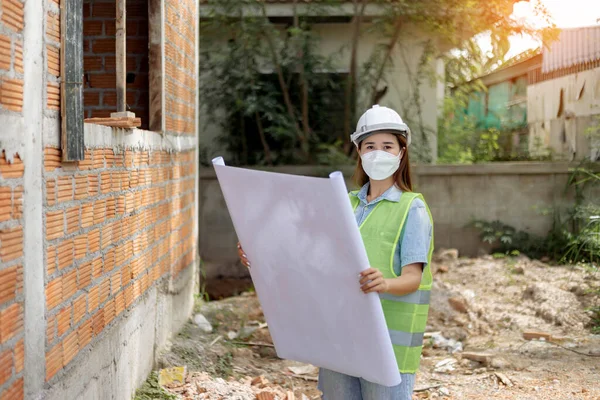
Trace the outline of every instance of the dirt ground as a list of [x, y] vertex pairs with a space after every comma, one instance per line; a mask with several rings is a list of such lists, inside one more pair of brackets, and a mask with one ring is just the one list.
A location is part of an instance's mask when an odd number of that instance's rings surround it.
[[[600, 400], [600, 335], [592, 333], [593, 315], [589, 308], [600, 305], [600, 272], [591, 267], [551, 266], [522, 257], [463, 259], [453, 250], [439, 252], [432, 266], [435, 276], [431, 308], [422, 362], [413, 399], [484, 399], [561, 400], [573, 399]], [[184, 399], [318, 399], [320, 394], [316, 387], [317, 368], [277, 358], [258, 300], [252, 292], [223, 300], [197, 304], [196, 314], [202, 314], [213, 325], [212, 333], [204, 332], [194, 321], [190, 321], [161, 358], [158, 367], [187, 366], [186, 384], [172, 383], [168, 391]], [[540, 332], [551, 336], [549, 341], [523, 340], [523, 332]]]

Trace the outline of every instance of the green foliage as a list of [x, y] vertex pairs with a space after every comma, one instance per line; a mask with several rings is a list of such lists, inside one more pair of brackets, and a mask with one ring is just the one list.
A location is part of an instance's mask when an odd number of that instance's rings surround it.
[[591, 329], [592, 333], [596, 334], [600, 334], [600, 306], [595, 306], [593, 307], [589, 307], [587, 310], [591, 312], [591, 324], [592, 328]]
[[176, 400], [179, 398], [177, 396], [166, 391], [158, 384], [158, 376], [156, 371], [152, 371], [149, 377], [139, 389], [137, 389], [133, 400]]

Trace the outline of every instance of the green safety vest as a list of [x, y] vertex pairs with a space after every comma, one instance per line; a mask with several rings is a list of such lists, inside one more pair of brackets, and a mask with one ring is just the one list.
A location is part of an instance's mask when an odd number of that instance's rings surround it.
[[[401, 373], [415, 373], [419, 367], [429, 307], [432, 282], [432, 276], [430, 267], [433, 250], [433, 233], [432, 235], [427, 264], [423, 271], [421, 283], [417, 291], [403, 296], [397, 296], [385, 293], [379, 294], [388, 330], [390, 335], [398, 367]], [[403, 192], [398, 203], [384, 200], [379, 202], [359, 227], [371, 267], [380, 270], [385, 278], [395, 278], [399, 276], [395, 274], [393, 267], [394, 254], [402, 234], [405, 221], [411, 204], [414, 199], [418, 198], [425, 202], [421, 194], [409, 192]], [[354, 211], [358, 205], [360, 200], [356, 196], [357, 192], [351, 192], [350, 198]], [[429, 209], [426, 205], [430, 219], [433, 223]]]

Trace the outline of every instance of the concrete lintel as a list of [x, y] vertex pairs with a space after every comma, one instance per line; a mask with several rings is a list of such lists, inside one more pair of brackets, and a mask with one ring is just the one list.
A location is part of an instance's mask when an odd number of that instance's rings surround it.
[[[195, 149], [197, 145], [197, 138], [194, 136], [185, 136], [163, 135], [159, 132], [149, 131], [138, 129], [120, 129], [94, 124], [84, 124], [84, 142], [86, 148], [140, 149], [154, 151], [183, 151]], [[44, 138], [43, 142], [44, 146], [59, 147], [59, 127], [55, 120], [46, 119], [44, 122]]]

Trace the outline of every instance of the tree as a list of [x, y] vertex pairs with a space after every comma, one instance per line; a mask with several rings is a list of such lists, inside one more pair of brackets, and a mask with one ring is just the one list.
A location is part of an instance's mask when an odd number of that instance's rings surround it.
[[[326, 162], [333, 153], [336, 160], [343, 160], [354, 151], [348, 138], [356, 121], [356, 109], [365, 109], [383, 97], [389, 88], [388, 73], [398, 58], [410, 75], [410, 93], [401, 112], [416, 134], [421, 135], [419, 142], [426, 144], [432, 132], [423, 123], [421, 86], [438, 78], [432, 68], [433, 60], [441, 56], [438, 47], [458, 47], [457, 56], [448, 58], [447, 80], [458, 83], [498, 63], [506, 54], [509, 35], [516, 33], [539, 33], [522, 23], [511, 19], [513, 0], [428, 0], [415, 2], [411, 0], [352, 0], [354, 15], [349, 48], [341, 48], [338, 52], [324, 56], [315, 51], [320, 38], [312, 31], [311, 15], [326, 16], [338, 3], [331, 0], [304, 2], [302, 10], [293, 2], [293, 16], [285, 28], [277, 27], [268, 16], [265, 2], [258, 0], [209, 0], [213, 13], [201, 24], [202, 46], [201, 78], [202, 100], [212, 108], [208, 111], [229, 133], [222, 139], [232, 151], [239, 155], [238, 163], [293, 163]], [[434, 39], [423, 44], [423, 51], [416, 68], [403, 50], [405, 39], [415, 33], [411, 30], [416, 26]], [[343, 50], [350, 52], [348, 73], [342, 82], [324, 74]], [[343, 114], [336, 118], [344, 121], [337, 135], [331, 136], [331, 122], [323, 115], [322, 106], [340, 102], [341, 97]], [[368, 33], [381, 37], [380, 45], [373, 48], [370, 57], [362, 65], [358, 65], [357, 56], [362, 36]], [[478, 53], [473, 34], [490, 30], [494, 46], [493, 56]], [[427, 145], [417, 148], [417, 158], [424, 162], [430, 160]], [[364, 18], [370, 6], [379, 8], [379, 12], [366, 23]], [[259, 140], [262, 152], [250, 151], [248, 145]], [[227, 47], [207, 38], [229, 38]], [[265, 69], [272, 70], [274, 79], [265, 79]], [[256, 138], [246, 132], [256, 132]]]

